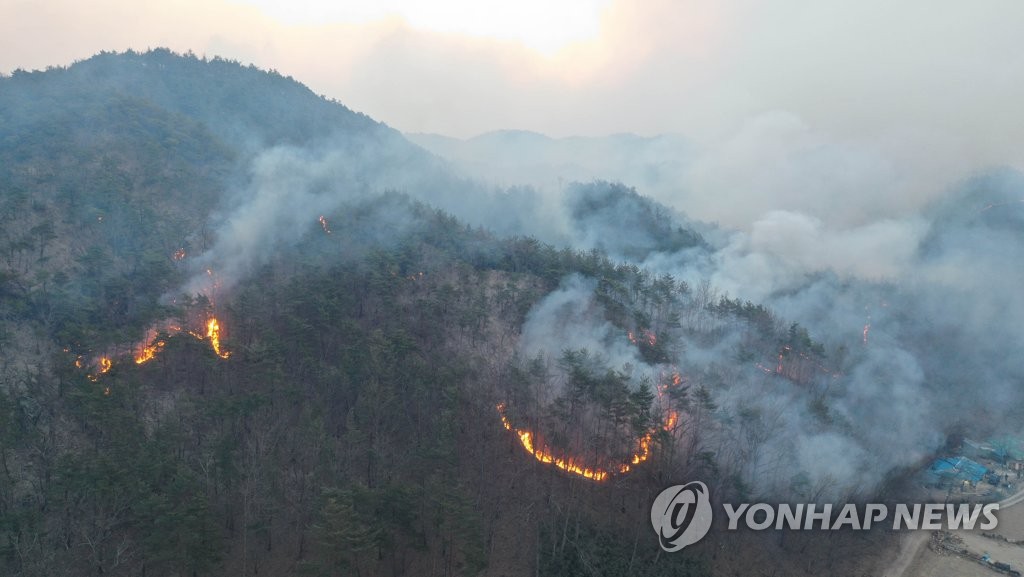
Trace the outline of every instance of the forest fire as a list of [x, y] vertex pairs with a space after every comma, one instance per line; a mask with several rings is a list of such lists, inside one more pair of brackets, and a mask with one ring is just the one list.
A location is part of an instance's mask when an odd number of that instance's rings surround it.
[[788, 354], [791, 350], [791, 346], [785, 344], [778, 354], [778, 359], [777, 366], [775, 372], [780, 375], [783, 374], [783, 367], [784, 359]]
[[111, 370], [113, 364], [111, 358], [103, 356], [98, 359], [97, 365], [98, 371], [94, 374], [88, 374], [87, 377], [91, 382], [97, 382], [100, 376], [107, 373]]
[[[167, 346], [169, 338], [184, 332], [201, 341], [209, 340], [213, 353], [223, 359], [229, 358], [231, 353], [222, 349], [222, 328], [220, 322], [212, 312], [189, 313], [187, 319], [172, 317], [153, 323], [146, 331], [144, 337], [133, 345], [126, 347], [122, 345], [114, 347], [112, 353], [109, 348], [99, 359], [100, 371], [86, 376], [95, 383], [101, 375], [108, 372], [115, 358], [129, 357], [138, 365], [146, 364], [156, 358]], [[196, 297], [205, 297], [211, 309], [215, 308], [216, 296], [220, 283], [214, 269], [206, 268], [205, 273], [210, 280], [205, 289], [199, 291]], [[180, 248], [171, 255], [173, 260], [185, 259], [185, 248]], [[75, 362], [76, 367], [81, 368], [83, 364], [80, 355]], [[206, 320], [199, 321], [201, 313]]]
[[521, 442], [524, 447], [528, 452], [532, 453], [537, 460], [543, 463], [552, 464], [558, 468], [570, 473], [589, 479], [597, 481], [604, 481], [608, 476], [608, 472], [598, 469], [593, 469], [576, 464], [572, 458], [567, 459], [556, 457], [549, 451], [545, 449], [535, 449], [532, 440], [532, 433], [528, 431], [521, 431], [519, 434]]
[[652, 347], [657, 344], [657, 338], [654, 332], [647, 329], [641, 329], [640, 332], [639, 337], [634, 332], [630, 331], [627, 332], [627, 336], [631, 343], [635, 345], [642, 341]]
[[172, 260], [179, 261], [183, 260], [186, 256], [186, 252], [184, 248], [178, 248], [172, 255]]
[[[588, 466], [572, 456], [558, 456], [549, 448], [536, 446], [534, 432], [513, 427], [507, 416], [505, 403], [499, 403], [496, 407], [505, 429], [516, 434], [523, 448], [539, 462], [552, 465], [566, 472], [599, 482], [607, 480], [611, 474], [608, 470], [597, 467]], [[625, 474], [631, 471], [633, 467], [647, 461], [651, 455], [651, 445], [657, 430], [652, 429], [646, 433], [637, 442], [637, 448], [628, 461], [619, 465], [616, 471], [620, 474]], [[657, 387], [659, 401], [665, 413], [665, 421], [660, 429], [671, 433], [678, 423], [679, 416], [676, 410], [663, 408], [666, 404], [662, 394], [670, 387], [681, 385], [684, 379], [677, 372], [673, 372], [671, 384]]]
[[[782, 348], [778, 354], [775, 367], [769, 367], [760, 362], [755, 363], [755, 367], [759, 370], [768, 375], [775, 375], [797, 381], [809, 378], [808, 375], [800, 376], [802, 370], [798, 362], [797, 368], [793, 368], [786, 363], [786, 359], [790, 356], [792, 349], [787, 346]], [[838, 379], [841, 375], [840, 372], [832, 370], [806, 353], [800, 352], [796, 355], [805, 362], [804, 367], [808, 364], [818, 371], [834, 379]]]
[[207, 336], [210, 340], [214, 353], [219, 357], [223, 359], [229, 358], [231, 353], [230, 352], [221, 350], [220, 335], [220, 325], [216, 317], [211, 316], [207, 323]]
[[[160, 333], [155, 329], [150, 329], [147, 333], [147, 337], [141, 342], [134, 356], [135, 363], [141, 365], [153, 359], [163, 350], [167, 343], [163, 338], [158, 338]], [[221, 328], [218, 319], [214, 316], [210, 316], [206, 324], [206, 334], [204, 335], [192, 330], [184, 331], [199, 341], [209, 339], [213, 351], [219, 358], [226, 359], [230, 357], [230, 352], [221, 350], [220, 332]], [[171, 323], [161, 329], [163, 333], [172, 336], [182, 332], [181, 326]]]
[[607, 480], [608, 472], [603, 470], [584, 466], [577, 463], [574, 459], [557, 457], [549, 450], [545, 448], [536, 448], [533, 441], [534, 435], [531, 431], [513, 428], [505, 413], [505, 403], [497, 404], [497, 409], [501, 417], [505, 429], [516, 433], [524, 449], [540, 462], [553, 465], [562, 470], [591, 480], [600, 481]]
[[[163, 323], [162, 327], [149, 329], [144, 339], [132, 349], [131, 357], [136, 365], [142, 365], [152, 361], [167, 345], [166, 337], [173, 336], [182, 332], [182, 327], [172, 321]], [[184, 331], [198, 340], [203, 341], [208, 339], [214, 354], [223, 359], [228, 359], [232, 353], [222, 349], [220, 321], [214, 316], [210, 316], [206, 323], [206, 335], [192, 330]], [[97, 361], [98, 372], [85, 375], [90, 381], [97, 382], [100, 376], [110, 371], [113, 365], [113, 356], [103, 355]], [[75, 368], [84, 368], [83, 357], [79, 355], [74, 362]], [[118, 356], [127, 356], [122, 353]]]
[[139, 352], [134, 355], [134, 362], [141, 365], [155, 358], [156, 354], [163, 350], [163, 349], [166, 344], [164, 340], [158, 340], [142, 346]]
[[326, 217], [322, 215], [318, 217], [318, 221], [326, 234], [332, 234], [330, 229]]

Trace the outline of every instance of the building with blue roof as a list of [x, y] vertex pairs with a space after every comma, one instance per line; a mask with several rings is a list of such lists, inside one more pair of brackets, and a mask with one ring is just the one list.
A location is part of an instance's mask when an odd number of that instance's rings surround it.
[[936, 483], [960, 483], [968, 481], [975, 485], [982, 480], [989, 471], [986, 467], [966, 457], [960, 456], [936, 459], [927, 471], [928, 476]]

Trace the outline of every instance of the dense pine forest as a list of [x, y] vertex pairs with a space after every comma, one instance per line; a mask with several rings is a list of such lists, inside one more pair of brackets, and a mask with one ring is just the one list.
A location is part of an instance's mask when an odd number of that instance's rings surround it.
[[[864, 574], [893, 541], [884, 533], [785, 536], [717, 533], [680, 555], [663, 554], [648, 523], [651, 499], [667, 485], [702, 478], [719, 500], [774, 495], [854, 499], [886, 491], [916, 462], [863, 474], [871, 489], [791, 464], [791, 429], [871, 442], [837, 400], [855, 398], [850, 383], [871, 353], [858, 348], [862, 319], [856, 318], [854, 342], [830, 338], [759, 303], [729, 296], [706, 280], [686, 279], [642, 264], [654, 254], [672, 254], [696, 267], [712, 258], [714, 228], [694, 224], [625, 185], [603, 182], [571, 184], [564, 200], [568, 224], [555, 232], [538, 192], [527, 189], [494, 190], [465, 178], [388, 127], [315, 94], [290, 78], [233, 62], [160, 51], [99, 55], [72, 66], [0, 77], [0, 573], [19, 577], [60, 575], [653, 576], [739, 575], [755, 562], [769, 575]], [[914, 298], [880, 285], [857, 292], [897, 304]], [[786, 400], [773, 411], [755, 401], [769, 393]]]

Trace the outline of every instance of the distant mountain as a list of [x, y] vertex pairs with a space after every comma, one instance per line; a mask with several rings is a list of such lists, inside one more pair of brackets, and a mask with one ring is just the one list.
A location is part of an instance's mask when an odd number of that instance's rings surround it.
[[4, 105], [0, 112], [0, 124], [5, 130], [28, 126], [56, 113], [65, 113], [103, 104], [112, 97], [144, 101], [153, 106], [201, 122], [220, 139], [253, 147], [280, 144], [301, 144], [342, 133], [398, 138], [396, 132], [362, 114], [354, 112], [337, 102], [320, 97], [292, 78], [219, 58], [208, 60], [189, 55], [181, 56], [163, 48], [147, 52], [103, 53], [65, 68], [50, 68], [43, 72], [15, 72], [11, 77], [0, 80], [0, 97]]
[[588, 184], [575, 183], [568, 186], [564, 201], [573, 235], [575, 246], [588, 249], [598, 249], [619, 258], [634, 262], [642, 262], [653, 253], [673, 254], [688, 249], [709, 249], [705, 240], [683, 216], [621, 184], [596, 181]]
[[409, 140], [463, 168], [470, 176], [495, 182], [500, 185], [527, 184], [542, 187], [557, 187], [573, 181], [608, 180], [626, 183], [659, 198], [680, 186], [682, 172], [692, 154], [692, 146], [684, 137], [670, 134], [647, 137], [630, 134], [618, 134], [601, 137], [580, 137], [552, 138], [536, 132], [505, 130], [486, 133], [469, 139], [459, 139], [433, 134], [405, 134]]

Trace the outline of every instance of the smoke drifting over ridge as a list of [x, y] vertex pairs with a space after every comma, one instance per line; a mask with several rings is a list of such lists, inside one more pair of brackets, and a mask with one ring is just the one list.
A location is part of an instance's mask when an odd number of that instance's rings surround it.
[[[662, 145], [679, 139], [597, 138], [569, 148], [537, 136], [493, 140], [478, 158], [513, 159], [530, 152], [526, 186], [503, 188], [515, 171], [488, 178], [486, 161], [469, 170], [429, 155], [384, 128], [369, 128], [310, 142], [266, 147], [244, 161], [248, 169], [211, 220], [216, 242], [191, 262], [196, 276], [181, 290], [198, 293], [209, 287], [208, 267], [225, 289], [244, 280], [277, 253], [320, 231], [317, 218], [391, 188], [449, 212], [473, 226], [485, 226], [502, 235], [532, 235], [558, 246], [602, 250], [613, 258], [685, 280], [695, 289], [708, 279], [713, 301], [723, 294], [768, 305], [784, 323], [799, 322], [824, 347], [827, 370], [800, 384], [761, 368], [774, 366], [774, 351], [745, 359], [741, 332], [725, 326], [713, 342], [682, 327], [679, 350], [670, 361], [685, 376], [719, 375], [709, 387], [721, 415], [752, 415], [758, 445], [720, 453], [753, 488], [775, 494], [823, 489], [837, 493], [877, 485], [893, 467], [910, 466], [939, 447], [949, 431], [959, 428], [978, 435], [1018, 433], [1024, 365], [1019, 357], [1024, 308], [1018, 297], [1024, 282], [1024, 177], [1011, 170], [989, 171], [969, 180], [921, 183], [909, 175], [916, 173], [866, 146], [837, 144], [814, 136], [791, 116], [779, 114], [756, 120], [717, 150]], [[618, 367], [625, 364], [652, 375], [660, 369], [644, 363], [594, 299], [592, 278], [571, 277], [530, 311], [519, 342], [522, 354], [555, 357], [566, 347], [586, 347]], [[634, 177], [643, 181], [636, 192], [612, 183], [528, 182], [537, 174], [555, 175], [571, 164], [580, 180]], [[744, 447], [741, 432], [725, 420], [705, 432], [711, 448]], [[408, 215], [380, 213], [379, 242], [400, 234]], [[718, 226], [689, 220], [688, 215], [706, 219], [718, 214]], [[549, 145], [559, 149], [550, 166], [544, 166]], [[643, 198], [650, 191], [662, 204]]]
[[[578, 187], [544, 192], [564, 199], [562, 221], [570, 223], [563, 232], [573, 246], [601, 248], [617, 258], [697, 284], [708, 278], [719, 293], [767, 304], [786, 322], [799, 322], [827, 349], [827, 361], [837, 376], [823, 376], [808, 388], [758, 370], [752, 363], [733, 372], [731, 382], [715, 391], [715, 400], [727, 414], [757, 414], [765, 436], [742, 474], [755, 488], [778, 495], [803, 487], [830, 492], [869, 491], [895, 468], [912, 467], [944, 444], [947, 434], [958, 431], [976, 436], [1020, 434], [1024, 362], [1016, 352], [1022, 348], [1024, 261], [1024, 177], [1016, 171], [976, 168], [944, 182], [950, 167], [942, 167], [924, 179], [915, 178], [927, 165], [904, 166], [865, 145], [843, 145], [816, 138], [791, 115], [776, 114], [754, 120], [720, 150], [695, 151], [658, 168], [678, 180], [648, 180], [656, 195], [680, 212], [726, 216], [738, 229], [697, 226], [710, 246], [673, 250], [655, 246], [637, 253], [635, 240], [647, 233], [630, 226], [622, 206], [609, 201], [604, 210], [589, 210], [585, 227], [572, 217], [580, 197]], [[556, 334], [561, 338], [587, 330], [603, 333], [594, 323], [550, 313], [555, 309], [587, 310], [589, 293], [563, 288], [535, 307], [522, 337]], [[736, 342], [726, 338], [710, 349], [699, 340], [685, 339], [684, 354], [674, 360], [683, 373], [735, 362]], [[549, 173], [568, 166], [606, 166], [604, 174], [623, 174], [636, 167], [617, 163], [617, 155], [594, 156], [595, 145], [581, 148], [578, 161], [567, 160], [563, 147], [535, 137], [526, 141], [560, 150]], [[484, 142], [499, 159], [519, 158], [518, 138], [506, 139], [504, 148], [493, 146], [498, 135]], [[607, 358], [624, 360], [613, 338], [596, 345]], [[469, 171], [483, 176], [480, 158], [456, 147], [460, 155], [478, 160]], [[499, 181], [509, 173], [508, 160], [500, 160]], [[538, 167], [537, 151], [521, 151]], [[675, 223], [690, 223], [669, 209]], [[599, 185], [584, 193], [601, 196]], [[597, 168], [588, 177], [603, 177]]]

